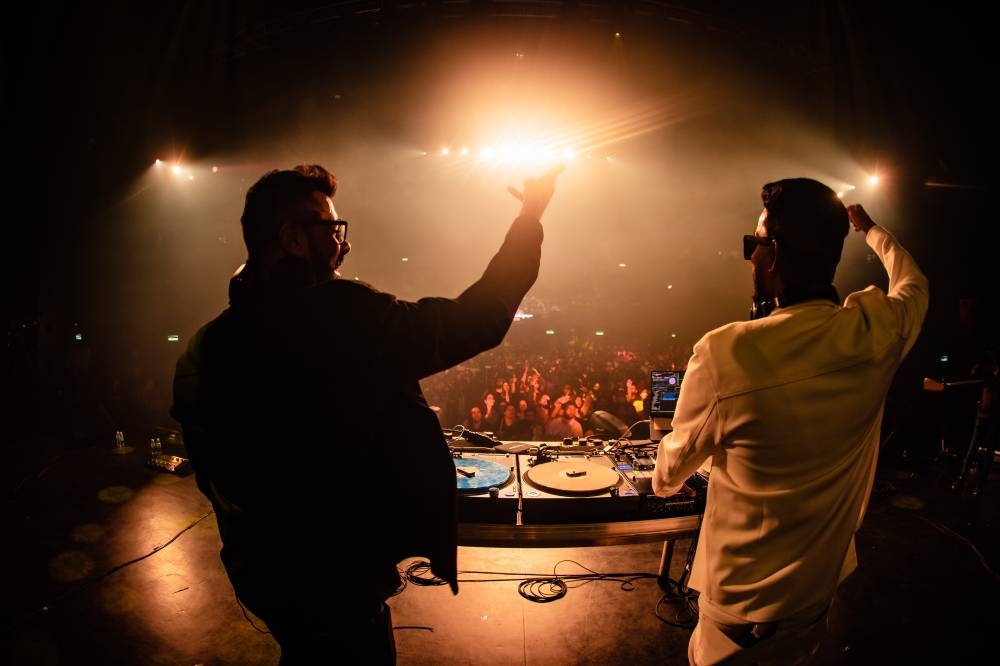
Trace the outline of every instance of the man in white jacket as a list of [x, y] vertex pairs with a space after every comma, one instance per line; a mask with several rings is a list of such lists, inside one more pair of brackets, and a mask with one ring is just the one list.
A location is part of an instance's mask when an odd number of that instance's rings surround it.
[[[876, 225], [860, 205], [845, 207], [833, 191], [815, 180], [796, 178], [766, 184], [761, 194], [764, 205], [755, 234], [744, 238], [744, 257], [751, 262], [757, 319], [726, 325], [706, 334], [694, 347], [670, 432], [659, 443], [653, 486], [659, 496], [672, 496], [699, 467], [711, 465], [706, 505], [689, 586], [699, 592], [699, 621], [688, 644], [690, 664], [805, 664], [812, 659], [825, 633], [827, 612], [839, 583], [857, 567], [853, 536], [862, 522], [876, 469], [885, 396], [896, 371], [918, 336], [928, 307], [928, 282], [911, 256], [887, 230]], [[883, 263], [889, 276], [888, 293], [873, 286], [849, 295], [842, 304], [832, 282], [849, 226], [853, 226]]]

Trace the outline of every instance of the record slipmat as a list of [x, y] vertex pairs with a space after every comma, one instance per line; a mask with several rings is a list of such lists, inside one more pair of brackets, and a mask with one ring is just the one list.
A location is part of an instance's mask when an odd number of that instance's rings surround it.
[[556, 461], [540, 464], [526, 471], [524, 476], [533, 485], [543, 490], [558, 494], [591, 494], [604, 492], [617, 485], [622, 478], [615, 469], [599, 465], [593, 462], [581, 460], [582, 461]]
[[493, 487], [502, 487], [510, 481], [512, 474], [509, 468], [494, 461], [476, 458], [457, 458], [453, 460], [456, 470], [456, 478], [458, 493], [471, 493], [484, 492]]

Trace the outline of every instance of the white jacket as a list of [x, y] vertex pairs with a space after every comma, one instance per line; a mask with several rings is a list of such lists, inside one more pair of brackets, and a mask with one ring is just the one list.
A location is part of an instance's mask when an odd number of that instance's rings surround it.
[[711, 463], [705, 512], [689, 586], [700, 592], [699, 605], [708, 616], [720, 622], [770, 622], [830, 602], [839, 582], [857, 566], [853, 537], [863, 518], [876, 471], [884, 400], [895, 372], [918, 337], [928, 306], [928, 282], [911, 256], [885, 228], [873, 226], [865, 238], [889, 274], [888, 294], [873, 286], [849, 295], [842, 306], [826, 300], [811, 300], [776, 310], [764, 319], [729, 324], [707, 333], [696, 345], [688, 364], [671, 431], [660, 441], [652, 486], [659, 496], [673, 495], [700, 465]]

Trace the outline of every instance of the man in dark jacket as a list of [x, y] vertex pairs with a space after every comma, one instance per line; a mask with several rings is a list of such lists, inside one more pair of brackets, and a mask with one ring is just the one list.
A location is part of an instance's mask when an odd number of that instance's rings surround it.
[[282, 649], [282, 665], [340, 656], [372, 663], [395, 663], [395, 649], [387, 600], [400, 586], [397, 562], [411, 556], [427, 557], [435, 574], [457, 591], [457, 531], [455, 470], [438, 421], [422, 395], [418, 380], [455, 365], [501, 343], [521, 300], [538, 275], [543, 230], [539, 221], [553, 193], [560, 166], [512, 191], [523, 206], [482, 276], [456, 298], [425, 298], [408, 303], [359, 282], [338, 279], [340, 265], [352, 247], [347, 239], [348, 222], [339, 218], [332, 202], [338, 183], [321, 165], [302, 165], [265, 174], [247, 193], [241, 222], [249, 259], [230, 284], [230, 307], [199, 330], [177, 365], [172, 414], [180, 422], [199, 488], [213, 503], [223, 544], [221, 557], [239, 600], [266, 623]]

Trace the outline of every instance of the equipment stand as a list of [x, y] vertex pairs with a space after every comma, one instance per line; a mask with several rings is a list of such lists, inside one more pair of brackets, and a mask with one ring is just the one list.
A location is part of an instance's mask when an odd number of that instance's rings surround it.
[[702, 520], [704, 514], [700, 514], [696, 528], [689, 545], [683, 573], [675, 584], [670, 577], [670, 567], [673, 557], [675, 537], [664, 541], [658, 573], [658, 583], [665, 592], [676, 592], [685, 596], [688, 592], [687, 584], [689, 580], [698, 541]]

